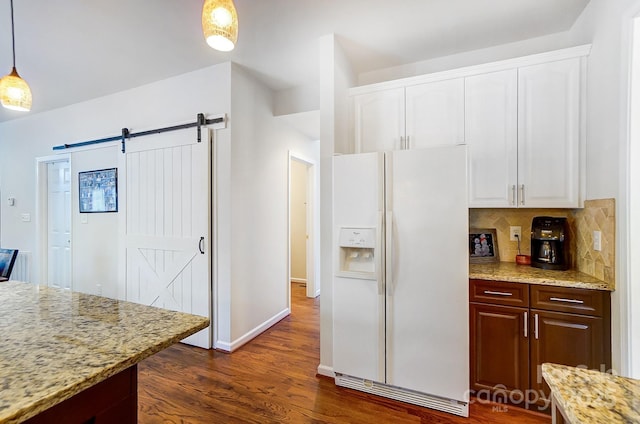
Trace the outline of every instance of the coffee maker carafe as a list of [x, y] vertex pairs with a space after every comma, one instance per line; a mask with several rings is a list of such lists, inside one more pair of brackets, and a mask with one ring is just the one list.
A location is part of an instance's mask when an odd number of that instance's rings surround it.
[[565, 270], [569, 268], [569, 257], [568, 253], [569, 247], [567, 220], [562, 217], [550, 217], [542, 216], [533, 218], [531, 230], [531, 266], [544, 269], [559, 270]]

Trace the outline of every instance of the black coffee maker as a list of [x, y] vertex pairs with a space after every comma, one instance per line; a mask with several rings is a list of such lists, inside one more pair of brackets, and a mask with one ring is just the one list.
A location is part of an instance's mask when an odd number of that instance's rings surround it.
[[531, 230], [531, 266], [544, 269], [557, 270], [567, 270], [569, 267], [569, 240], [568, 227], [566, 218], [560, 217], [553, 217], [542, 216], [533, 218]]

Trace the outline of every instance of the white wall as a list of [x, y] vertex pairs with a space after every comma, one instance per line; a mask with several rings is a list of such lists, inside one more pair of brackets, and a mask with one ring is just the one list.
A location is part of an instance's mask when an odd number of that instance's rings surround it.
[[633, 331], [638, 332], [640, 328], [630, 326], [631, 312], [640, 308], [640, 297], [631, 302], [633, 294], [627, 266], [630, 259], [628, 248], [629, 237], [628, 224], [629, 215], [628, 178], [630, 164], [628, 160], [629, 148], [627, 141], [628, 130], [627, 109], [628, 105], [631, 28], [632, 18], [640, 12], [640, 0], [592, 0], [571, 30], [571, 39], [578, 43], [588, 41], [592, 43], [592, 50], [588, 60], [587, 109], [587, 199], [616, 197], [617, 233], [616, 260], [616, 290], [612, 295], [612, 325], [613, 369], [624, 375], [631, 375], [631, 362], [635, 361], [635, 376], [639, 377], [640, 351], [631, 351]]
[[[82, 223], [79, 211], [78, 172], [115, 167], [120, 151], [118, 145], [99, 149], [100, 150], [80, 151], [71, 154], [72, 178], [72, 203], [71, 207], [72, 215], [72, 281], [74, 290], [89, 293], [101, 294], [108, 297], [117, 298], [118, 276], [118, 213], [100, 213], [82, 214], [86, 219], [86, 223]], [[102, 289], [96, 288], [99, 283]]]
[[278, 116], [283, 115], [293, 114], [311, 111], [317, 111], [319, 108], [319, 96], [318, 85], [314, 83], [309, 84], [279, 91], [275, 93], [274, 106], [274, 115]]
[[[306, 138], [273, 116], [273, 93], [267, 89], [240, 67], [234, 65], [231, 82], [232, 97], [230, 126], [232, 133], [230, 156], [231, 163], [229, 196], [231, 212], [227, 222], [231, 230], [228, 246], [220, 245], [219, 250], [229, 248], [231, 272], [229, 281], [218, 280], [218, 284], [230, 297], [231, 326], [228, 340], [219, 338], [220, 344], [233, 350], [264, 329], [289, 313], [288, 226], [288, 173], [289, 149], [312, 158], [317, 157], [317, 143]], [[219, 220], [218, 228], [226, 224]], [[221, 177], [219, 183], [224, 183]]]
[[321, 207], [321, 264], [320, 275], [322, 291], [320, 326], [320, 363], [317, 371], [323, 375], [332, 376], [333, 346], [333, 321], [332, 317], [333, 275], [333, 265], [332, 250], [333, 246], [332, 197], [333, 187], [332, 168], [332, 158], [335, 152], [348, 152], [347, 90], [354, 85], [356, 79], [348, 59], [334, 35], [327, 35], [320, 38], [319, 44], [320, 64], [320, 121]]

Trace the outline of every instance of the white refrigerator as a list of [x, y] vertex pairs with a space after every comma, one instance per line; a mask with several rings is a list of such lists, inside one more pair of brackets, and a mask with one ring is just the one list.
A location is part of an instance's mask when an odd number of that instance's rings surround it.
[[469, 355], [468, 284], [468, 226], [466, 145], [434, 148], [336, 156], [333, 160], [333, 220], [335, 228], [333, 303], [333, 359], [335, 384], [468, 417]]

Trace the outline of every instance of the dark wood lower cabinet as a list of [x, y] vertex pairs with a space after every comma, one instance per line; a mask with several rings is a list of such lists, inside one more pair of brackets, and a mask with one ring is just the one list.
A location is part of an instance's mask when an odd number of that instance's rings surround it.
[[28, 424], [48, 424], [52, 423], [81, 424], [89, 423], [94, 424], [137, 424], [137, 364], [127, 369], [85, 390], [49, 409], [24, 422]]
[[481, 396], [489, 390], [502, 387], [510, 393], [515, 390], [523, 392], [529, 387], [529, 343], [524, 334], [528, 309], [479, 304], [470, 304], [471, 361], [470, 368], [472, 378], [471, 389]]
[[[550, 413], [550, 391], [541, 374], [541, 365], [546, 362], [606, 371], [611, 368], [610, 293], [592, 290], [516, 283], [470, 280], [470, 389], [477, 398], [513, 404]], [[521, 307], [507, 306], [517, 304]]]
[[605, 371], [607, 370], [604, 339], [604, 321], [602, 317], [597, 317], [531, 309], [534, 330], [533, 337], [530, 342], [531, 386], [534, 392], [539, 395], [537, 404], [542, 405], [543, 399], [549, 399], [550, 390], [541, 375], [541, 364], [547, 362], [566, 365], [583, 367]]

